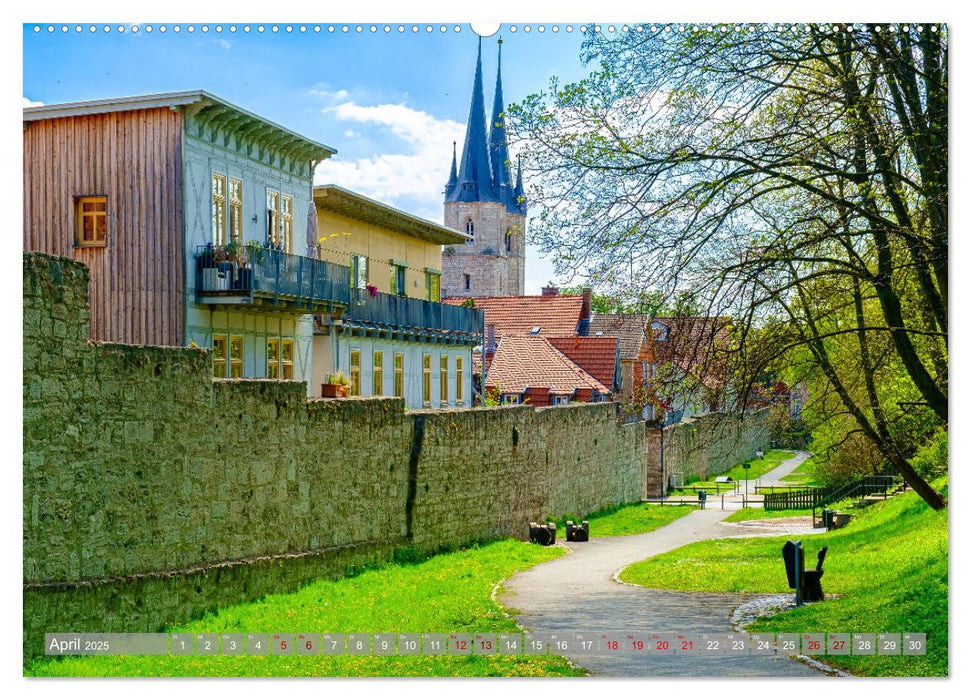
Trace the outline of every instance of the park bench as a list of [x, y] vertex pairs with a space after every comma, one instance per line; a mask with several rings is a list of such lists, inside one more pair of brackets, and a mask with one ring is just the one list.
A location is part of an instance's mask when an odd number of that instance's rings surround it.
[[824, 547], [818, 552], [816, 570], [805, 570], [805, 561], [803, 549], [801, 542], [789, 540], [784, 546], [782, 551], [789, 587], [796, 591], [796, 599], [797, 605], [806, 602], [815, 602], [823, 600], [824, 596], [821, 586], [821, 579], [823, 575], [823, 564], [828, 548]]
[[539, 544], [543, 546], [548, 546], [556, 543], [556, 526], [554, 522], [549, 522], [545, 525], [541, 525], [534, 522], [530, 522], [529, 527], [529, 532], [530, 542]]
[[579, 526], [575, 526], [572, 520], [568, 520], [566, 523], [566, 537], [567, 541], [578, 542], [584, 542], [589, 541], [589, 522], [584, 520]]

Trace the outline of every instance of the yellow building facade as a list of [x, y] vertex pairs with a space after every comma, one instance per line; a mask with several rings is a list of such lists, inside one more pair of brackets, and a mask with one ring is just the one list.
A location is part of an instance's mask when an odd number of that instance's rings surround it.
[[[463, 244], [469, 239], [465, 234], [415, 216], [341, 187], [330, 185], [313, 188], [317, 228], [316, 258], [350, 267], [350, 303], [342, 315], [321, 315], [315, 322], [312, 365], [320, 376], [339, 371], [351, 381], [351, 396], [395, 396], [404, 398], [408, 408], [454, 408], [472, 405], [472, 348], [482, 342], [485, 318], [479, 310], [441, 304], [442, 246]], [[311, 388], [312, 396], [323, 393], [318, 381]]]

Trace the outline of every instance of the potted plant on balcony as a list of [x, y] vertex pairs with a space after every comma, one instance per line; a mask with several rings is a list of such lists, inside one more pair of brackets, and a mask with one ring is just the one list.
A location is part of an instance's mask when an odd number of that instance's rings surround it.
[[349, 396], [350, 390], [350, 380], [341, 372], [339, 371], [334, 373], [330, 373], [325, 376], [325, 381], [322, 385], [321, 394], [323, 398], [339, 398]]

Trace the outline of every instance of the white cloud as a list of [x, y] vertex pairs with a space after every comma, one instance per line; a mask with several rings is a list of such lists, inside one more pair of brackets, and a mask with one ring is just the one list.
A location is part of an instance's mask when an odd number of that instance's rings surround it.
[[361, 134], [349, 129], [343, 133], [344, 138], [353, 139], [361, 138]]
[[227, 50], [231, 49], [232, 43], [224, 39], [219, 39], [219, 45], [223, 48]]
[[44, 105], [44, 103], [40, 101], [33, 101], [24, 96], [22, 98], [23, 102], [22, 107], [23, 108], [35, 107]]
[[[317, 167], [315, 184], [336, 184], [403, 208], [417, 215], [442, 221], [442, 192], [449, 175], [452, 141], [461, 141], [464, 136], [464, 125], [447, 119], [439, 119], [426, 112], [400, 104], [361, 105], [349, 99], [347, 91], [314, 90], [313, 94], [326, 98], [335, 103], [322, 110], [327, 116], [341, 122], [350, 122], [366, 133], [368, 127], [375, 128], [381, 133], [393, 135], [402, 143], [399, 149], [353, 160], [328, 159]], [[409, 207], [402, 200], [407, 200]]]

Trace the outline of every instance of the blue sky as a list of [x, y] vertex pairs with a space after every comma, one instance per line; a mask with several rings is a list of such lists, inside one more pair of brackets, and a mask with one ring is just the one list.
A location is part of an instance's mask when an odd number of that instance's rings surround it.
[[[453, 139], [461, 150], [470, 103], [477, 39], [467, 24], [434, 25], [430, 34], [423, 23], [415, 33], [409, 23], [401, 33], [396, 23], [388, 34], [381, 23], [373, 34], [368, 23], [359, 34], [355, 25], [336, 25], [332, 34], [325, 25], [308, 24], [302, 33], [299, 24], [285, 24], [265, 24], [261, 34], [254, 23], [247, 34], [240, 23], [233, 32], [228, 24], [195, 24], [192, 33], [184, 23], [177, 34], [170, 23], [163, 34], [159, 24], [133, 26], [97, 24], [93, 34], [88, 23], [79, 34], [72, 23], [67, 32], [31, 23], [23, 26], [23, 97], [26, 102], [54, 103], [201, 88], [335, 149], [339, 154], [319, 166], [315, 182], [340, 184], [434, 221], [442, 222], [442, 191], [448, 176]], [[520, 24], [515, 33], [507, 23], [496, 35], [483, 39], [483, 64], [487, 110], [491, 110], [499, 35], [503, 37], [503, 88], [506, 105], [546, 87], [551, 76], [573, 81], [586, 71], [579, 61], [580, 31], [539, 32], [535, 23], [528, 34]], [[539, 293], [540, 286], [553, 277], [552, 269], [532, 248], [527, 253], [526, 293]]]

